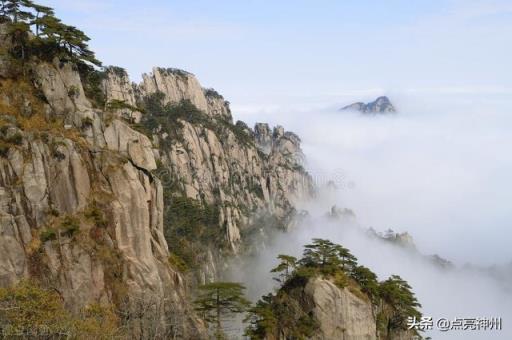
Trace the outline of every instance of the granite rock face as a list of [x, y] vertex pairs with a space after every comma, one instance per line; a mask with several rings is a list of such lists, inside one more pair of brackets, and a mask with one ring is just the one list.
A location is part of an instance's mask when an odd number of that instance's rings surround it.
[[202, 88], [195, 76], [189, 72], [178, 69], [155, 67], [150, 74], [143, 74], [143, 81], [138, 87], [140, 98], [158, 92], [164, 93], [165, 103], [178, 103], [183, 100], [188, 100], [196, 107], [200, 110], [212, 116], [218, 116], [231, 121], [231, 113], [229, 109], [229, 103], [214, 91]]
[[[212, 89], [203, 89], [193, 75], [181, 70], [155, 68], [151, 74], [144, 75], [141, 85], [132, 84], [125, 72], [117, 68], [106, 68], [101, 86], [106, 104], [104, 108], [91, 104], [76, 66], [56, 59], [51, 62], [40, 62], [32, 66], [33, 79], [23, 93], [16, 89], [16, 80], [8, 80], [14, 90], [2, 93], [0, 100], [3, 106], [12, 108], [13, 115], [1, 116], [0, 138], [8, 141], [0, 156], [0, 285], [7, 286], [26, 278], [37, 278], [58, 291], [69, 308], [74, 311], [94, 302], [118, 304], [125, 301], [164, 301], [156, 319], [167, 325], [166, 315], [183, 315], [176, 327], [183, 338], [201, 339], [206, 336], [204, 325], [191, 309], [186, 277], [170, 263], [169, 245], [164, 236], [166, 227], [164, 193], [172, 189], [160, 178], [164, 173], [178, 180], [180, 193], [189, 198], [215, 205], [219, 210], [218, 230], [229, 253], [236, 256], [245, 241], [243, 233], [251, 228], [256, 215], [267, 214], [285, 222], [294, 213], [294, 201], [309, 197], [313, 191], [311, 179], [302, 167], [303, 158], [298, 137], [280, 127], [267, 135], [253, 131], [242, 123], [233, 124], [228, 102]], [[144, 114], [139, 106], [144, 97], [162, 91], [166, 104], [175, 105], [187, 99], [209, 118], [205, 123], [181, 121], [179, 137], [164, 147], [165, 132], [157, 130], [148, 135], [136, 129]], [[218, 249], [208, 248], [199, 274], [203, 283], [217, 278], [223, 263]], [[268, 142], [262, 152], [262, 138]]]
[[[313, 192], [312, 180], [302, 167], [304, 160], [298, 136], [278, 126], [272, 132], [267, 124], [256, 124], [254, 131], [241, 122], [234, 125], [228, 102], [215, 90], [202, 88], [192, 73], [176, 69], [154, 67], [152, 73], [143, 75], [143, 83], [136, 85], [131, 83], [126, 73], [119, 69], [110, 67], [107, 72], [107, 78], [102, 85], [107, 98], [124, 101], [132, 106], [142, 103], [146, 97], [160, 92], [163, 96], [163, 105], [177, 105], [187, 100], [208, 117], [204, 123], [192, 123], [183, 119], [178, 122], [180, 136], [168, 143], [168, 132], [158, 129], [149, 137], [154, 143], [153, 151], [160, 165], [158, 171], [173, 178], [178, 183], [179, 189], [186, 197], [217, 206], [220, 210], [219, 225], [229, 248], [236, 253], [242, 241], [240, 234], [242, 229], [251, 225], [256, 212], [275, 216], [285, 221], [293, 212], [294, 201], [310, 197]], [[121, 124], [114, 122], [105, 131], [107, 146], [123, 152], [122, 145], [126, 145], [128, 141], [120, 141], [115, 132]], [[149, 150], [147, 140], [139, 144]], [[208, 263], [205, 267], [216, 268], [216, 264]], [[212, 277], [211, 270], [205, 270], [211, 274], [202, 275]]]
[[[364, 292], [354, 283], [350, 283], [342, 288], [334, 283], [333, 279], [328, 279], [321, 276], [310, 277], [304, 282], [286, 285], [279, 290], [274, 298], [274, 307], [278, 319], [279, 329], [269, 328], [271, 334], [265, 334], [265, 339], [272, 340], [283, 340], [293, 338], [292, 334], [305, 325], [309, 328], [307, 339], [322, 340], [376, 340], [380, 339], [397, 340], [413, 340], [418, 338], [413, 332], [399, 329], [388, 330], [385, 326], [378, 327], [379, 317], [386, 318], [383, 314], [390, 310], [390, 306], [383, 302], [374, 304]], [[304, 319], [315, 320], [304, 323]], [[285, 315], [283, 323], [282, 315]], [[275, 303], [279, 303], [277, 308]]]
[[[19, 103], [19, 95], [29, 101], [29, 107], [42, 107], [44, 111], [26, 119], [29, 123], [38, 114], [48, 115], [50, 121], [61, 119], [64, 123], [52, 125], [43, 121], [37, 125], [22, 122], [17, 137], [0, 159], [0, 285], [11, 285], [25, 278], [37, 278], [58, 291], [70, 309], [76, 311], [89, 304], [98, 302], [117, 303], [141, 299], [168, 302], [157, 315], [180, 311], [184, 318], [178, 327], [186, 337], [205, 338], [204, 326], [190, 309], [183, 276], [168, 263], [169, 251], [163, 232], [163, 189], [159, 179], [151, 173], [157, 166], [151, 142], [147, 136], [134, 130], [122, 119], [114, 117], [108, 121], [104, 119], [106, 112], [94, 108], [85, 96], [80, 77], [73, 65], [56, 61], [34, 65], [34, 91], [40, 91], [44, 97], [44, 102], [15, 90], [2, 96], [2, 105]], [[16, 128], [17, 124], [6, 119], [1, 122], [6, 131]], [[129, 94], [120, 94], [121, 98], [128, 98]], [[13, 120], [24, 118], [14, 115]]]
[[[102, 85], [106, 103], [111, 106], [111, 111], [119, 117], [135, 123], [139, 123], [142, 113], [138, 110], [136, 110], [137, 106], [137, 101], [136, 97], [138, 89], [137, 84], [131, 83], [127, 73], [123, 68], [109, 66], [105, 69], [105, 76]], [[113, 106], [112, 103], [117, 104], [117, 107]]]
[[348, 288], [341, 289], [328, 280], [317, 278], [309, 281], [305, 288], [305, 293], [312, 301], [314, 306], [312, 310], [315, 317], [319, 322], [319, 329], [313, 339], [332, 339], [361, 340], [377, 340], [376, 323], [372, 305], [368, 300], [364, 300], [350, 292]]
[[388, 97], [384, 96], [380, 96], [374, 101], [368, 103], [358, 102], [346, 106], [341, 109], [343, 111], [358, 111], [362, 113], [369, 114], [394, 113], [397, 111], [390, 101]]
[[8, 36], [8, 28], [6, 24], [0, 23], [0, 77], [7, 77], [10, 75], [11, 71], [10, 63], [7, 57], [8, 55], [8, 49], [10, 48], [11, 42]]

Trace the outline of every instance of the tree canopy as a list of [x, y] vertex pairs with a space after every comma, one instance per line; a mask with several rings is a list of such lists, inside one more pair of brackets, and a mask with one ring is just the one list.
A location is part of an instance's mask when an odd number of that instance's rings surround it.
[[410, 285], [398, 275], [392, 275], [392, 276], [380, 284], [379, 291], [380, 297], [390, 305], [394, 310], [389, 322], [389, 328], [403, 329], [407, 329], [407, 318], [412, 316], [421, 319], [421, 314], [418, 310], [421, 306], [414, 294]]
[[276, 267], [271, 270], [272, 273], [279, 273], [279, 276], [275, 278], [274, 279], [279, 282], [284, 282], [288, 280], [295, 269], [297, 265], [297, 258], [296, 258], [292, 256], [280, 254], [276, 257], [280, 260], [280, 262]]
[[249, 308], [250, 303], [244, 296], [244, 292], [245, 288], [242, 284], [233, 282], [214, 282], [197, 287], [201, 293], [195, 302], [196, 309], [203, 317], [203, 319], [209, 323], [214, 325], [215, 331], [214, 335], [218, 339], [223, 339], [222, 324], [222, 318], [233, 314], [245, 312]]
[[67, 25], [63, 23], [55, 16], [52, 8], [40, 5], [28, 0], [2, 0], [0, 3], [0, 22], [7, 22], [14, 47], [11, 52], [15, 57], [25, 60], [31, 55], [50, 57], [57, 57], [70, 60], [76, 63], [88, 63], [93, 65], [100, 66], [101, 62], [97, 60], [94, 53], [89, 48], [87, 43], [90, 39], [85, 33], [73, 26]]

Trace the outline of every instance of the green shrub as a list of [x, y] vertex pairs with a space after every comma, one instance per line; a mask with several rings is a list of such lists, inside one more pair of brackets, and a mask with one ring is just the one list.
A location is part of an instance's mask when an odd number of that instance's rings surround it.
[[177, 75], [181, 77], [186, 77], [190, 75], [193, 75], [189, 72], [185, 71], [181, 69], [175, 68], [159, 68], [159, 71], [165, 74], [172, 74]]
[[219, 211], [218, 207], [206, 204], [187, 197], [175, 197], [164, 193], [164, 204], [167, 208], [164, 213], [164, 234], [171, 252], [185, 263], [188, 268], [196, 268], [199, 264], [199, 259], [204, 253], [204, 249], [213, 244], [221, 244], [219, 228]]
[[106, 101], [104, 92], [102, 86], [102, 82], [106, 77], [106, 72], [102, 70], [98, 70], [88, 65], [83, 64], [79, 64], [78, 68], [82, 81], [84, 92], [86, 97], [90, 100], [94, 107], [104, 109]]
[[224, 99], [223, 96], [218, 93], [215, 89], [211, 88], [207, 88], [203, 90], [206, 97], [209, 97], [219, 99]]
[[242, 145], [251, 146], [255, 145], [253, 139], [242, 126], [233, 124], [228, 120], [224, 118], [212, 118], [200, 110], [188, 100], [183, 100], [178, 103], [163, 104], [165, 96], [162, 92], [156, 92], [144, 98], [143, 105], [143, 111], [148, 114], [143, 116], [140, 123], [135, 126], [138, 129], [149, 136], [157, 131], [168, 134], [167, 139], [162, 141], [162, 146], [166, 148], [178, 141], [183, 141], [182, 135], [183, 121], [196, 125], [215, 132], [221, 143], [226, 143], [228, 131], [232, 133]]
[[117, 66], [110, 66], [106, 67], [106, 69], [107, 72], [111, 72], [113, 73], [120, 78], [127, 77], [128, 75], [125, 69], [121, 67]]
[[73, 98], [78, 96], [80, 92], [78, 87], [74, 85], [73, 85], [69, 87], [68, 92], [68, 96]]
[[43, 287], [29, 281], [23, 281], [14, 286], [6, 288], [0, 288], [0, 327], [2, 339], [111, 339], [119, 337], [119, 321], [112, 306], [95, 304], [87, 306], [80, 311], [79, 315], [73, 315], [66, 310], [62, 298], [56, 290]]
[[68, 237], [72, 237], [79, 229], [80, 227], [80, 223], [78, 219], [74, 217], [70, 216], [66, 216], [60, 225], [60, 231], [61, 235]]
[[263, 190], [260, 183], [256, 180], [252, 180], [250, 184], [248, 190], [250, 192], [254, 194], [259, 198], [263, 200], [264, 199], [264, 195]]
[[57, 234], [55, 230], [53, 229], [45, 229], [40, 232], [40, 239], [42, 243], [49, 241], [54, 240], [57, 238]]
[[103, 211], [99, 206], [97, 202], [93, 202], [86, 210], [84, 214], [85, 217], [93, 221], [96, 227], [101, 228], [106, 228], [108, 225], [108, 220], [107, 220]]

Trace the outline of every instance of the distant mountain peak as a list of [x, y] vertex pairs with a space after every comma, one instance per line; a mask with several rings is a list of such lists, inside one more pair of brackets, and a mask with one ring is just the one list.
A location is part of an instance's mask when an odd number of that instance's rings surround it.
[[397, 111], [387, 96], [380, 96], [375, 100], [366, 104], [362, 102], [357, 102], [346, 106], [341, 109], [343, 111], [358, 111], [362, 113], [374, 114], [387, 113], [393, 113]]

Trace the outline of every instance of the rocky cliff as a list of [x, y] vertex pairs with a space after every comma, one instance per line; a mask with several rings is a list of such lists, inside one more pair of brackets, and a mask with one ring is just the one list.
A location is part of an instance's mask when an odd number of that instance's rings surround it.
[[340, 289], [333, 282], [324, 279], [316, 278], [308, 282], [304, 290], [305, 297], [311, 301], [311, 312], [319, 322], [319, 329], [312, 339], [358, 339], [365, 340], [376, 339], [376, 323], [372, 306], [368, 299], [363, 296], [354, 294], [347, 288]]
[[[360, 285], [352, 281], [341, 283], [338, 278], [331, 278], [316, 276], [307, 279], [295, 278], [285, 284], [271, 299], [271, 306], [264, 315], [267, 319], [261, 328], [250, 335], [255, 339], [282, 340], [302, 338], [316, 340], [376, 340], [380, 339], [395, 340], [409, 340], [420, 339], [419, 335], [412, 331], [392, 325], [396, 317], [393, 313], [394, 308], [391, 304], [382, 301], [376, 302], [368, 295]], [[269, 321], [269, 315], [273, 315], [271, 321]]]
[[[132, 84], [123, 69], [111, 67], [103, 71], [95, 71], [58, 58], [48, 61], [34, 59], [20, 67], [11, 65], [11, 56], [2, 52], [0, 61], [0, 285], [9, 286], [29, 277], [58, 292], [68, 308], [75, 312], [92, 303], [113, 304], [132, 313], [128, 319], [135, 319], [137, 306], [155, 314], [145, 319], [153, 319], [184, 338], [202, 338], [205, 333], [203, 324], [189, 307], [186, 272], [193, 271], [201, 282], [218, 278], [222, 256], [237, 254], [244, 246], [244, 236], [259, 228], [257, 221], [259, 216], [272, 216], [277, 227], [284, 227], [293, 212], [293, 200], [312, 194], [311, 180], [301, 165], [300, 139], [279, 127], [265, 136], [241, 123], [233, 124], [228, 102], [214, 90], [202, 88], [192, 74], [181, 70], [156, 68], [138, 84]], [[179, 234], [190, 224], [198, 227], [189, 234]], [[196, 216], [208, 212], [206, 223]], [[258, 141], [263, 137], [271, 142], [263, 146]], [[3, 32], [0, 36], [6, 43], [1, 47], [9, 51]], [[198, 267], [183, 268], [183, 261]], [[202, 243], [199, 232], [204, 234], [208, 242]], [[180, 224], [183, 217], [192, 223]], [[195, 258], [188, 260], [191, 250]]]
[[76, 312], [84, 306], [94, 303], [114, 304], [120, 307], [135, 301], [168, 301], [153, 311], [162, 318], [170, 309], [183, 315], [183, 321], [179, 323], [180, 333], [185, 335], [200, 334], [202, 325], [190, 311], [185, 297], [187, 289], [179, 272], [169, 264], [168, 246], [164, 236], [163, 213], [163, 190], [160, 180], [150, 172], [157, 167], [149, 138], [134, 130], [122, 120], [114, 119], [107, 123], [105, 119], [106, 113], [93, 108], [85, 96], [80, 77], [71, 65], [57, 61], [34, 65], [33, 83], [20, 79], [1, 79], [2, 156], [0, 160], [0, 250], [1, 254], [0, 279], [2, 285], [7, 286], [28, 278], [40, 281], [59, 292], [68, 308]]
[[355, 286], [351, 286], [340, 288], [330, 280], [319, 278], [309, 280], [304, 289], [305, 298], [311, 301], [311, 308], [308, 312], [312, 313], [318, 322], [318, 329], [312, 337], [312, 339], [334, 339], [357, 340], [385, 339], [402, 340], [409, 340], [418, 339], [417, 335], [410, 331], [404, 330], [389, 330], [382, 322], [385, 318], [385, 309], [390, 307], [383, 304], [379, 306], [375, 306], [365, 294], [361, 292], [359, 287]]
[[[108, 68], [103, 86], [107, 98], [114, 98], [117, 93], [130, 94], [126, 101], [148, 108], [137, 127], [151, 138], [158, 165], [157, 173], [164, 179], [164, 189], [168, 194], [168, 206], [172, 206], [177, 197], [183, 197], [213, 208], [218, 216], [213, 237], [225, 252], [237, 253], [244, 244], [242, 233], [249, 234], [262, 227], [258, 223], [260, 216], [272, 216], [275, 220], [275, 226], [285, 228], [294, 212], [293, 201], [311, 196], [313, 191], [311, 179], [302, 167], [303, 159], [299, 138], [281, 127], [274, 128], [272, 132], [267, 124], [257, 124], [254, 131], [241, 122], [233, 123], [229, 103], [213, 89], [202, 89], [192, 73], [174, 69], [154, 68], [151, 74], [143, 76], [143, 82], [139, 85], [131, 85], [127, 75], [114, 68]], [[198, 273], [202, 282], [214, 279], [219, 273], [214, 258], [219, 258], [218, 246], [193, 245], [186, 239], [186, 248], [199, 248], [195, 260], [202, 268]], [[172, 220], [168, 220], [169, 225], [165, 226], [168, 235], [173, 232]], [[169, 244], [170, 250], [180, 252], [175, 245]], [[266, 126], [267, 130], [259, 130], [259, 126]], [[264, 138], [268, 143], [260, 143]]]

